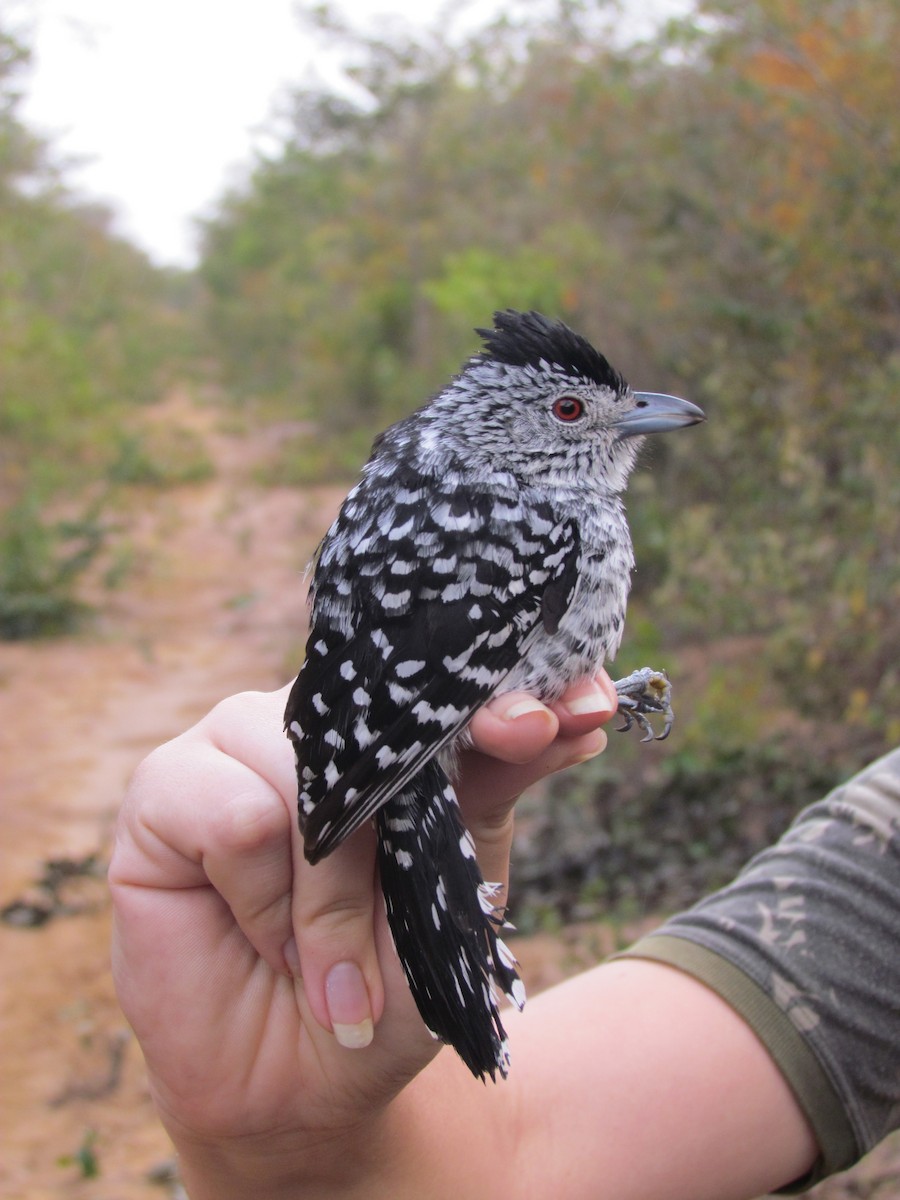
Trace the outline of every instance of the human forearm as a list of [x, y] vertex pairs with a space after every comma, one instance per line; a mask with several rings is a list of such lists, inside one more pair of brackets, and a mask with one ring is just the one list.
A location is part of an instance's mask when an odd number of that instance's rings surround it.
[[671, 919], [662, 929], [638, 942], [629, 954], [669, 963], [701, 980], [725, 999], [761, 1037], [796, 1092], [821, 1144], [814, 1180], [850, 1166], [900, 1123], [897, 1101], [897, 1055], [900, 1044], [900, 961], [892, 951], [900, 902], [900, 750], [894, 750], [801, 813], [776, 846], [756, 856], [732, 884]]
[[[608, 1196], [620, 1200], [736, 1200], [766, 1193], [803, 1175], [816, 1155], [815, 1143], [794, 1097], [765, 1048], [745, 1024], [718, 996], [688, 975], [657, 964], [627, 961], [607, 963], [543, 994], [512, 1028], [514, 1063], [523, 1095], [523, 1175], [539, 1181], [545, 1193], [574, 1200]], [[566, 1179], [565, 1186], [553, 1186], [554, 1172]]]
[[595, 1200], [600, 1195], [629, 1200], [741, 1200], [786, 1185], [806, 1172], [818, 1151], [798, 1105], [766, 1050], [744, 1022], [710, 990], [682, 973], [657, 964], [628, 961], [602, 966], [533, 1000], [521, 1017], [509, 1014], [513, 1062], [510, 1078], [498, 1085], [477, 1085], [451, 1052], [445, 1050], [393, 1101], [347, 1135], [300, 1148], [290, 1138], [283, 1150], [239, 1139], [224, 1146], [187, 1147], [185, 1176], [192, 1200], [225, 1200], [254, 1193], [276, 1200], [325, 1196], [354, 1200], [462, 1200], [482, 1194], [488, 1180], [501, 1178], [507, 1200], [552, 1195], [560, 1200]]

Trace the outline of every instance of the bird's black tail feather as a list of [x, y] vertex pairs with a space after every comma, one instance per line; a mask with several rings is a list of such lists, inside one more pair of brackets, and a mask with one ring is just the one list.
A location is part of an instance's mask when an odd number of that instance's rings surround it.
[[509, 1062], [505, 1035], [497, 1004], [497, 986], [521, 1009], [526, 997], [511, 954], [499, 937], [503, 914], [494, 905], [494, 889], [481, 878], [472, 840], [463, 823], [452, 785], [437, 760], [431, 760], [398, 795], [379, 810], [379, 866], [387, 913], [396, 948], [422, 1019], [438, 1038], [453, 1046], [476, 1076], [506, 1076]]

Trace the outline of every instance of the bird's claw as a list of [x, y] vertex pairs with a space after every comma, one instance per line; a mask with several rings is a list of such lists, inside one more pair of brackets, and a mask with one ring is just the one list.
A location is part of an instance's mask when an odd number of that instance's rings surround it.
[[[614, 683], [619, 699], [618, 710], [625, 722], [617, 731], [626, 732], [636, 723], [644, 735], [640, 741], [663, 740], [668, 737], [674, 722], [674, 713], [671, 703], [671, 684], [666, 673], [645, 666]], [[648, 714], [663, 714], [664, 726], [661, 733], [656, 734], [648, 718]]]

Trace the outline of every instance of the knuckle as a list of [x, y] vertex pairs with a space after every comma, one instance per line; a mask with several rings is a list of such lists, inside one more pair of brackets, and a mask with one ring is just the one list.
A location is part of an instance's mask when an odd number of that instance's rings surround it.
[[224, 728], [235, 726], [240, 727], [246, 723], [249, 713], [257, 711], [265, 699], [266, 694], [260, 691], [246, 690], [226, 697], [217, 702], [202, 723], [211, 722]]
[[319, 889], [307, 889], [307, 895], [301, 899], [297, 922], [300, 932], [313, 935], [320, 940], [343, 939], [358, 933], [360, 927], [371, 928], [373, 914], [373, 894], [371, 890], [366, 894], [360, 892], [352, 893], [345, 890], [328, 894]]
[[514, 809], [515, 799], [511, 799], [502, 806], [491, 812], [482, 813], [477, 821], [470, 824], [470, 831], [479, 850], [483, 848], [494, 848], [498, 846], [511, 846], [514, 827]]
[[266, 790], [236, 792], [224, 799], [216, 815], [215, 836], [219, 847], [229, 853], [238, 855], [256, 853], [271, 848], [281, 848], [290, 834], [290, 818], [284, 806], [276, 796], [268, 794]]
[[242, 925], [247, 928], [265, 931], [272, 929], [285, 933], [290, 927], [290, 893], [279, 889], [274, 896], [261, 896], [248, 903], [242, 916]]
[[152, 793], [159, 789], [161, 785], [168, 784], [174, 766], [177, 762], [177, 754], [174, 741], [170, 741], [156, 747], [142, 759], [132, 773], [127, 789], [127, 796], [134, 797]]

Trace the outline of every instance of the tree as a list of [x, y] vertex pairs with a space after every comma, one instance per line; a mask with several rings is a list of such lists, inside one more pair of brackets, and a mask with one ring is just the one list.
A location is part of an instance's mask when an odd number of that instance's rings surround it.
[[262, 162], [209, 226], [202, 273], [211, 288], [210, 321], [237, 390], [279, 398], [320, 422], [322, 435], [354, 423], [371, 431], [415, 406], [476, 343], [470, 329], [506, 304], [548, 308], [591, 334], [636, 386], [682, 391], [707, 406], [712, 419], [700, 439], [677, 439], [655, 451], [654, 474], [636, 479], [632, 521], [639, 541], [638, 594], [663, 632], [683, 638], [750, 633], [768, 638], [772, 663], [793, 694], [808, 684], [812, 700], [838, 671], [857, 685], [853, 716], [875, 728], [899, 698], [898, 649], [898, 426], [891, 416], [898, 375], [898, 231], [894, 210], [900, 160], [896, 124], [898, 8], [891, 0], [702, 0], [695, 13], [635, 45], [612, 36], [605, 4], [584, 1], [524, 24], [502, 19], [468, 40], [350, 36], [356, 93], [338, 97], [318, 87], [299, 90], [287, 122], [283, 151]]
[[[76, 200], [53, 165], [49, 147], [29, 132], [18, 117], [19, 79], [28, 61], [28, 49], [10, 30], [0, 27], [0, 637], [63, 629], [78, 610], [74, 582], [103, 544], [105, 527], [96, 498], [122, 455], [130, 413], [139, 405], [156, 398], [164, 363], [177, 350], [183, 319], [171, 303], [173, 278], [153, 268], [143, 254], [113, 233], [108, 212]], [[64, 496], [65, 520], [59, 510]]]

